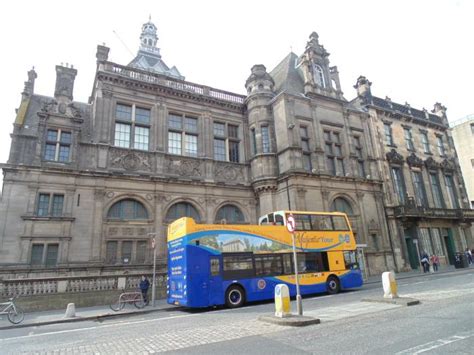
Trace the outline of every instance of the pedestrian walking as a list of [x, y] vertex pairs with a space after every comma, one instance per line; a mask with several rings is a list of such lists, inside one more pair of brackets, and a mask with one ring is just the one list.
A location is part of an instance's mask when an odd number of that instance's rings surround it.
[[468, 248], [466, 248], [466, 253], [465, 251], [466, 257], [467, 259], [469, 264], [472, 264], [473, 262], [473, 260], [472, 255], [473, 257], [471, 250]]
[[425, 273], [429, 272], [429, 264], [430, 266], [428, 252], [424, 251], [421, 257], [421, 260], [420, 260], [423, 267], [423, 272]]
[[145, 303], [147, 306], [149, 302], [148, 299], [147, 294], [150, 284], [150, 282], [149, 281], [145, 275], [142, 275], [141, 280], [139, 286]]
[[433, 254], [430, 259], [431, 263], [433, 267], [434, 272], [438, 271], [439, 263], [439, 257], [435, 254]]

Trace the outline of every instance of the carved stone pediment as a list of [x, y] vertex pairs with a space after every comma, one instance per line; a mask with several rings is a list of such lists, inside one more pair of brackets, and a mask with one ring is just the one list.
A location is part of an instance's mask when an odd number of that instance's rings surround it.
[[455, 165], [454, 161], [446, 159], [444, 159], [441, 163], [441, 167], [442, 169], [447, 171], [451, 171], [455, 170]]
[[409, 157], [406, 159], [408, 164], [408, 165], [418, 167], [422, 167], [423, 165], [423, 160], [417, 156], [413, 153], [411, 153]]
[[430, 157], [426, 159], [424, 163], [425, 163], [425, 166], [429, 169], [438, 169], [440, 166], [441, 165], [437, 162], [431, 157]]
[[168, 158], [166, 163], [167, 171], [168, 173], [177, 175], [185, 177], [202, 177], [203, 169], [199, 160], [190, 159], [182, 158]]
[[147, 154], [138, 152], [128, 152], [121, 150], [111, 150], [110, 155], [110, 166], [113, 168], [117, 168], [124, 169], [128, 171], [151, 171], [150, 157]]
[[398, 153], [395, 149], [391, 149], [391, 151], [386, 154], [386, 156], [387, 160], [391, 163], [399, 164], [403, 164], [404, 163], [404, 159], [403, 156]]
[[222, 163], [216, 163], [214, 166], [214, 177], [216, 181], [223, 181], [231, 183], [245, 183], [245, 177], [243, 167], [238, 165]]

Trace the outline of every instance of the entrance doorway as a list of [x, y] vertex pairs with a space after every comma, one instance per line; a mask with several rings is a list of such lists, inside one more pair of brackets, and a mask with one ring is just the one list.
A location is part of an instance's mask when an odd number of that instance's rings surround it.
[[452, 230], [453, 229], [449, 228], [447, 229], [443, 229], [443, 238], [446, 248], [448, 260], [450, 265], [453, 265], [454, 263], [455, 248], [452, 234]]
[[413, 270], [418, 269], [419, 264], [418, 259], [416, 247], [414, 243], [414, 240], [410, 237], [405, 237], [405, 241], [407, 249], [409, 260], [410, 266]]

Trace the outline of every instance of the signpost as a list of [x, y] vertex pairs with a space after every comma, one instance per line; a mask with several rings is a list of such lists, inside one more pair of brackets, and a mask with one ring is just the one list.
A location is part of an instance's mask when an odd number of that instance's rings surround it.
[[153, 249], [153, 270], [152, 289], [152, 306], [155, 307], [155, 299], [156, 293], [155, 295], [156, 289], [156, 240], [155, 242], [156, 233], [148, 233], [148, 235], [152, 237], [151, 240], [151, 246]]
[[294, 234], [296, 226], [296, 221], [292, 214], [287, 217], [286, 225], [287, 229], [292, 235], [292, 242], [293, 254], [295, 274], [296, 285], [296, 289], [297, 311], [299, 316], [303, 315], [302, 300], [300, 292], [299, 282], [298, 269], [297, 258], [295, 238], [295, 234]]

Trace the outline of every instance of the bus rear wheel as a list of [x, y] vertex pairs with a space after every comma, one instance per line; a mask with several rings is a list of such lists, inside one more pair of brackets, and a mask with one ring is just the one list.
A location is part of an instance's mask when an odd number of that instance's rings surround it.
[[340, 290], [340, 283], [339, 279], [335, 276], [329, 276], [326, 283], [327, 287], [327, 292], [330, 294], [337, 294]]
[[226, 294], [226, 305], [230, 308], [236, 308], [240, 307], [244, 304], [245, 300], [245, 294], [243, 289], [239, 286], [230, 286], [227, 291]]

